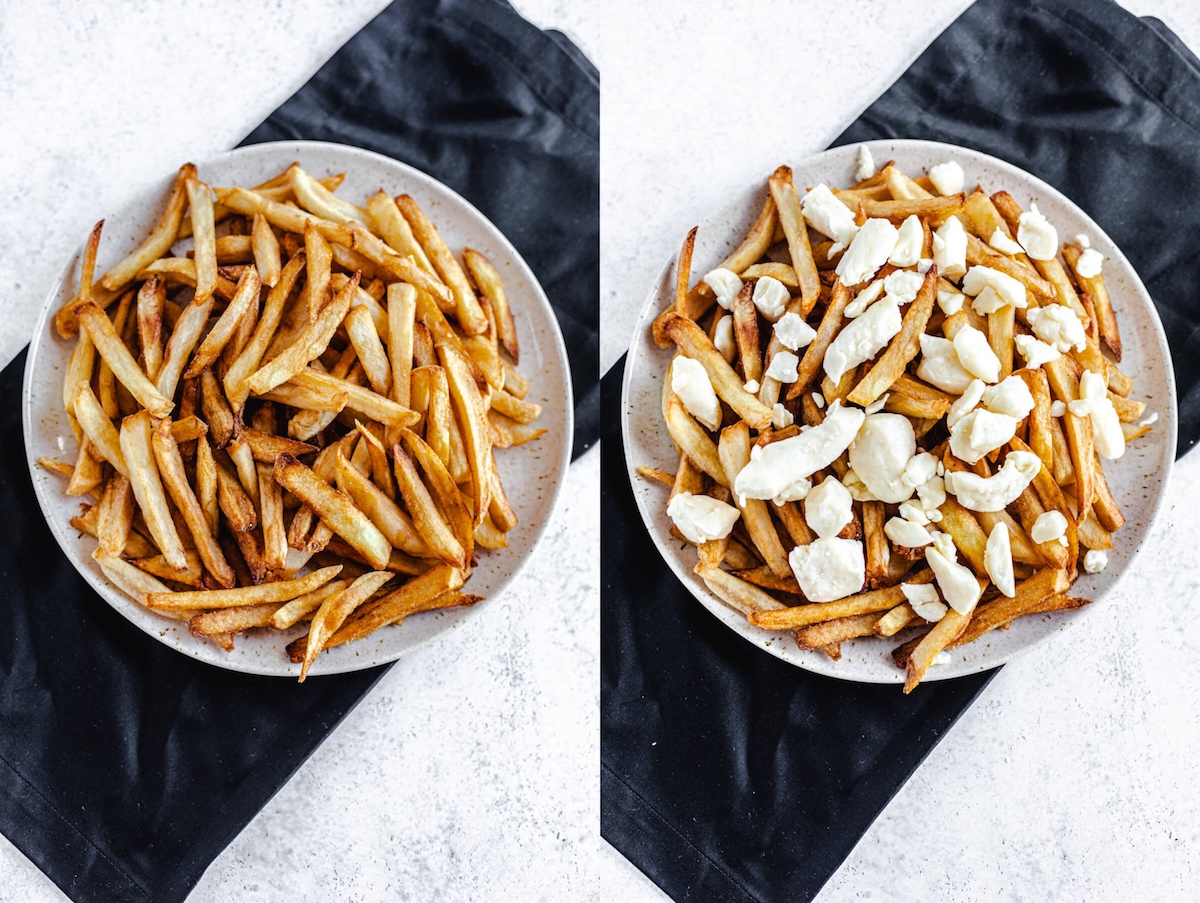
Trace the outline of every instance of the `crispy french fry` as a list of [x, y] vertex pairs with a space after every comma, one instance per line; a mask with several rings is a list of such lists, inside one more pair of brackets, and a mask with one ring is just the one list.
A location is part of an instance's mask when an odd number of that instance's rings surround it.
[[257, 308], [261, 285], [257, 270], [249, 265], [242, 273], [234, 297], [199, 346], [184, 374], [184, 378], [195, 378], [215, 362], [226, 345], [232, 338], [241, 321]]
[[120, 474], [128, 478], [129, 472], [126, 461], [121, 449], [119, 432], [102, 408], [98, 400], [87, 383], [81, 383], [76, 394], [74, 407], [77, 420], [94, 448]]
[[187, 567], [183, 547], [170, 512], [151, 444], [151, 418], [147, 410], [123, 419], [120, 431], [120, 447], [128, 467], [128, 475], [138, 504], [155, 543], [167, 561], [179, 571]]
[[758, 613], [765, 613], [785, 609], [785, 606], [769, 594], [748, 581], [743, 580], [716, 566], [702, 562], [696, 566], [695, 571], [714, 594], [729, 606], [751, 618]]
[[410, 382], [413, 363], [413, 331], [415, 323], [416, 301], [416, 291], [412, 286], [402, 283], [394, 283], [387, 289], [388, 307], [387, 311], [389, 328], [388, 352], [391, 368], [392, 399], [404, 407], [410, 407]]
[[520, 364], [520, 350], [514, 317], [499, 273], [484, 255], [470, 248], [465, 248], [463, 252], [464, 261], [468, 270], [482, 294], [490, 303], [494, 314], [498, 338], [514, 363]]
[[705, 333], [692, 320], [676, 315], [665, 319], [664, 331], [686, 356], [698, 361], [705, 369], [717, 394], [754, 429], [760, 430], [769, 426], [772, 420], [772, 411], [764, 405], [753, 395], [746, 391], [742, 382]]
[[347, 493], [362, 512], [366, 515], [393, 547], [415, 556], [431, 557], [431, 548], [425, 541], [411, 518], [390, 498], [347, 460], [339, 450], [336, 456], [335, 477], [338, 488]]
[[[754, 499], [739, 500], [738, 508], [742, 513], [742, 519], [752, 540], [768, 567], [775, 576], [782, 579], [792, 575], [791, 568], [765, 501]], [[737, 475], [750, 459], [750, 446], [749, 429], [743, 420], [721, 431], [718, 447], [718, 456], [726, 477], [727, 485], [732, 486]]]
[[839, 281], [834, 283], [830, 302], [827, 306], [817, 330], [816, 337], [808, 346], [798, 367], [798, 379], [789, 386], [786, 398], [792, 400], [807, 390], [821, 369], [825, 353], [840, 329], [844, 316], [844, 311], [852, 299], [851, 293]]
[[217, 282], [217, 262], [215, 228], [212, 196], [209, 186], [193, 177], [186, 180], [186, 186], [194, 244], [194, 256], [196, 272], [195, 303], [202, 303], [212, 295]]
[[112, 291], [118, 291], [131, 282], [140, 271], [151, 262], [163, 256], [169, 249], [176, 239], [182, 219], [188, 190], [188, 182], [196, 177], [196, 167], [188, 162], [180, 168], [164, 214], [150, 234], [137, 249], [106, 273], [99, 284]]
[[299, 680], [303, 683], [313, 662], [348, 616], [382, 586], [395, 576], [389, 571], [375, 571], [358, 577], [349, 587], [323, 601], [312, 620]]
[[85, 302], [74, 310], [81, 326], [86, 330], [100, 355], [108, 364], [116, 377], [154, 417], [166, 417], [174, 407], [173, 402], [158, 390], [143, 373], [104, 312], [92, 302]]
[[793, 269], [800, 284], [802, 303], [801, 312], [806, 318], [815, 306], [820, 294], [820, 282], [809, 239], [807, 225], [802, 213], [799, 195], [794, 184], [790, 167], [780, 166], [768, 181], [769, 189], [777, 209], [780, 223], [786, 237]]
[[[1061, 419], [1075, 476], [1076, 494], [1081, 506], [1081, 516], [1085, 516], [1095, 493], [1095, 462], [1093, 429], [1090, 417], [1079, 417], [1068, 410]], [[1079, 397], [1079, 379], [1069, 358], [1061, 357], [1044, 365], [1051, 389], [1057, 398], [1067, 404]]]
[[123, 552], [132, 529], [135, 502], [130, 482], [119, 473], [111, 476], [106, 483], [98, 508], [97, 533], [100, 549], [109, 556], [119, 556]]
[[408, 257], [423, 271], [432, 276], [436, 276], [435, 271], [424, 250], [413, 234], [411, 228], [399, 210], [394, 199], [385, 192], [381, 190], [368, 200], [366, 207], [377, 232], [392, 249], [400, 255]]
[[909, 694], [919, 684], [938, 655], [965, 630], [972, 616], [971, 612], [962, 614], [951, 608], [917, 644], [908, 658], [904, 693]]
[[341, 571], [341, 566], [330, 566], [315, 571], [303, 577], [253, 586], [219, 590], [174, 592], [151, 592], [146, 594], [146, 605], [150, 608], [163, 611], [190, 611], [236, 607], [269, 603], [284, 603], [316, 589], [336, 577]]
[[[749, 615], [750, 622], [756, 626], [772, 630], [790, 630], [853, 615], [887, 611], [907, 600], [899, 585], [856, 594], [834, 602], [806, 604], [784, 608], [774, 611], [759, 611]], [[923, 570], [905, 582], [912, 583], [929, 583], [934, 579], [930, 570]]]
[[395, 202], [444, 283], [449, 287], [454, 299], [456, 316], [465, 335], [474, 335], [483, 332], [487, 326], [486, 319], [465, 274], [433, 224], [410, 195], [404, 194], [395, 198]]

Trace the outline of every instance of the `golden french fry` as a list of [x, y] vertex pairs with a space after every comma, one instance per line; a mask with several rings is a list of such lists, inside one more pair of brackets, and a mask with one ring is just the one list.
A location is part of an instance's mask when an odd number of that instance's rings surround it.
[[116, 586], [140, 604], [144, 604], [145, 595], [149, 593], [170, 592], [169, 588], [159, 580], [118, 556], [108, 554], [99, 547], [93, 551], [92, 556], [108, 579]]
[[820, 294], [820, 282], [808, 235], [807, 224], [801, 211], [800, 197], [794, 184], [790, 167], [780, 166], [768, 181], [770, 192], [778, 211], [779, 221], [786, 237], [793, 269], [800, 284], [802, 303], [801, 314], [806, 317], [816, 305]]
[[481, 522], [490, 502], [491, 488], [491, 433], [487, 418], [487, 407], [472, 376], [466, 356], [452, 346], [442, 346], [437, 349], [443, 368], [446, 373], [450, 397], [458, 425], [461, 430], [470, 471], [474, 506], [474, 522], [476, 526]]
[[219, 590], [146, 593], [145, 604], [150, 608], [163, 611], [190, 611], [236, 607], [269, 603], [284, 603], [316, 589], [336, 577], [342, 570], [341, 566], [335, 565], [317, 570], [303, 577], [273, 582], [250, 587], [240, 587]]
[[87, 383], [81, 383], [76, 394], [74, 407], [77, 420], [93, 446], [106, 461], [120, 474], [128, 478], [129, 470], [121, 449], [119, 432], [102, 408], [96, 397]]
[[188, 190], [188, 182], [196, 177], [196, 167], [188, 162], [180, 168], [163, 216], [147, 238], [129, 255], [105, 274], [100, 284], [111, 291], [118, 291], [134, 280], [135, 276], [151, 262], [163, 256], [170, 248], [176, 239], [182, 219]]
[[417, 290], [404, 283], [394, 283], [387, 288], [388, 307], [387, 311], [389, 331], [388, 350], [391, 367], [392, 399], [401, 405], [410, 408], [410, 383], [413, 364], [413, 346]]
[[115, 376], [154, 417], [166, 417], [174, 407], [173, 402], [158, 390], [143, 373], [104, 312], [92, 302], [85, 302], [78, 307], [75, 312], [81, 326], [86, 330], [100, 355], [111, 367]]
[[465, 264], [480, 291], [490, 303], [495, 317], [496, 329], [499, 340], [515, 363], [519, 364], [520, 358], [519, 342], [515, 323], [509, 302], [499, 273], [485, 255], [470, 248], [464, 248], [463, 255]]
[[432, 553], [421, 532], [412, 519], [390, 498], [355, 467], [338, 451], [336, 456], [335, 475], [337, 487], [348, 494], [357, 506], [370, 520], [393, 547], [418, 557], [430, 557]]
[[321, 218], [343, 224], [354, 222], [361, 223], [369, 226], [373, 225], [368, 213], [336, 195], [317, 180], [313, 178], [297, 164], [293, 164], [288, 171], [289, 184], [300, 206]]
[[918, 643], [907, 659], [904, 693], [909, 694], [919, 684], [938, 655], [964, 631], [972, 617], [971, 611], [964, 614], [950, 608], [946, 613]]
[[230, 404], [239, 410], [250, 393], [245, 381], [258, 369], [262, 358], [275, 335], [282, 317], [284, 306], [300, 273], [306, 267], [303, 254], [290, 259], [281, 272], [278, 280], [269, 293], [253, 335], [225, 375], [223, 382], [225, 392]]
[[252, 266], [247, 266], [239, 280], [234, 297], [201, 343], [184, 373], [184, 379], [195, 378], [212, 366], [233, 336], [241, 321], [257, 309], [261, 285], [257, 270]]
[[456, 318], [464, 333], [471, 336], [481, 333], [487, 328], [486, 319], [466, 275], [437, 230], [411, 195], [404, 194], [395, 198], [395, 202], [442, 280], [449, 288], [454, 300]]
[[[264, 603], [257, 605], [220, 609], [195, 615], [189, 619], [189, 631], [198, 638], [211, 638], [222, 635], [234, 635], [252, 628], [266, 626], [271, 623], [272, 614], [280, 607], [274, 603]], [[230, 646], [222, 645], [228, 651], [232, 651]]]
[[208, 299], [215, 290], [217, 278], [217, 262], [215, 228], [212, 196], [209, 186], [192, 176], [186, 183], [194, 245], [194, 257], [196, 273], [196, 285], [195, 302], [201, 303]]
[[393, 449], [393, 459], [397, 486], [407, 508], [412, 515], [414, 526], [435, 558], [459, 568], [465, 568], [468, 562], [466, 551], [447, 523], [422, 480], [411, 458], [402, 448], [396, 445]]
[[313, 662], [348, 616], [395, 575], [389, 571], [376, 571], [358, 577], [350, 586], [322, 602], [312, 620], [299, 680], [303, 683]]
[[[791, 576], [792, 572], [787, 556], [770, 515], [766, 502], [755, 499], [739, 500], [738, 508], [742, 513], [742, 519], [755, 546], [774, 575], [782, 579]], [[750, 446], [749, 429], [743, 420], [721, 430], [718, 448], [718, 455], [728, 483], [731, 487], [737, 475], [750, 459]]]
[[783, 604], [757, 586], [715, 566], [702, 562], [696, 566], [695, 571], [715, 595], [731, 607], [750, 617], [757, 613], [784, 609]]
[[138, 504], [154, 542], [170, 565], [180, 571], [186, 568], [183, 546], [175, 527], [152, 449], [151, 432], [152, 432], [150, 412], [143, 411], [123, 419], [120, 431], [120, 447], [128, 467], [128, 475]]
[[[1085, 517], [1095, 493], [1095, 464], [1093, 428], [1090, 417], [1080, 417], [1068, 410], [1061, 420], [1075, 474], [1076, 494], [1081, 506], [1080, 515]], [[1057, 398], [1067, 404], [1079, 397], [1079, 375], [1073, 368], [1073, 362], [1065, 356], [1044, 364], [1044, 368], [1052, 391]]]
[[250, 240], [253, 261], [263, 284], [271, 288], [278, 282], [281, 272], [281, 259], [278, 239], [261, 213], [255, 213], [252, 222]]
[[[900, 586], [893, 586], [852, 595], [836, 602], [814, 603], [782, 608], [774, 611], [760, 611], [751, 613], [748, 618], [753, 625], [772, 630], [795, 629], [852, 615], [887, 611], [907, 600]], [[905, 581], [909, 583], [928, 583], [934, 579], [930, 570], [924, 570]]]
[[374, 223], [375, 229], [392, 250], [405, 257], [409, 257], [421, 270], [432, 276], [436, 276], [435, 271], [424, 250], [414, 236], [411, 228], [401, 213], [394, 199], [381, 189], [367, 201], [366, 208]]
[[678, 315], [673, 315], [664, 321], [664, 333], [677, 344], [682, 352], [702, 365], [709, 377], [717, 394], [754, 429], [763, 430], [772, 422], [772, 410], [761, 403], [756, 397], [745, 390], [743, 383], [706, 334], [692, 321]]
[[[206, 300], [189, 304], [177, 321], [167, 344], [162, 364], [155, 382], [157, 391], [165, 398], [173, 398], [189, 358], [205, 329], [215, 300], [210, 296]], [[131, 392], [144, 404], [143, 399], [129, 386]]]
[[347, 315], [345, 323], [347, 333], [374, 391], [383, 396], [390, 396], [392, 388], [392, 368], [370, 315], [363, 307], [356, 307], [351, 309]]
[[351, 381], [339, 379], [330, 374], [322, 373], [310, 367], [305, 367], [292, 376], [288, 386], [327, 395], [346, 394], [344, 406], [365, 415], [369, 419], [391, 426], [401, 427], [411, 425], [419, 419], [415, 413], [391, 400]]
[[789, 401], [807, 390], [821, 369], [825, 353], [840, 329], [846, 308], [853, 297], [847, 288], [839, 280], [834, 283], [830, 301], [818, 327], [816, 336], [806, 349], [798, 368], [798, 379], [790, 385], [786, 397]]
[[98, 507], [97, 532], [100, 547], [108, 556], [119, 556], [123, 552], [132, 529], [135, 502], [131, 485], [125, 477], [118, 473], [112, 475], [107, 481]]
[[931, 198], [905, 198], [888, 200], [864, 198], [857, 203], [866, 217], [888, 219], [896, 222], [900, 222], [912, 215], [937, 221], [942, 221], [951, 216], [964, 212], [967, 199], [966, 194], [961, 193]]

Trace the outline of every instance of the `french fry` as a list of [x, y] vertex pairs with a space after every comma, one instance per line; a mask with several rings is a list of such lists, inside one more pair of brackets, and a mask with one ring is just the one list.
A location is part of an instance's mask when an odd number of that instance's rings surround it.
[[886, 585], [889, 571], [890, 557], [890, 546], [883, 528], [887, 518], [884, 503], [877, 501], [862, 502], [862, 520], [864, 539], [866, 585], [871, 588], [878, 588]]
[[714, 594], [732, 608], [750, 617], [758, 613], [765, 613], [784, 609], [786, 607], [769, 594], [747, 581], [741, 579], [714, 565], [709, 565], [702, 562], [696, 566], [695, 571]]
[[964, 645], [973, 641], [991, 630], [1020, 616], [1053, 595], [1063, 592], [1070, 586], [1070, 580], [1067, 571], [1063, 569], [1044, 568], [1029, 578], [1017, 584], [1015, 594], [1012, 598], [1000, 595], [988, 602], [979, 605], [970, 624], [953, 644]]
[[922, 286], [903, 319], [900, 333], [894, 338], [865, 376], [846, 397], [850, 402], [865, 407], [873, 402], [893, 385], [920, 351], [920, 337], [924, 332], [936, 298], [937, 268], [934, 264], [926, 274]]
[[464, 261], [468, 270], [482, 294], [490, 303], [494, 314], [498, 339], [515, 363], [520, 363], [520, 350], [514, 317], [498, 271], [484, 255], [470, 248], [465, 248], [463, 252]]
[[485, 331], [487, 324], [483, 312], [465, 274], [433, 224], [410, 195], [404, 194], [395, 198], [395, 202], [442, 280], [449, 288], [454, 298], [456, 318], [465, 334], [475, 335]]
[[97, 533], [100, 549], [108, 556], [119, 556], [123, 552], [132, 529], [135, 502], [131, 485], [127, 478], [118, 473], [111, 476], [106, 483], [98, 508]]
[[282, 266], [278, 239], [261, 213], [255, 213], [252, 222], [250, 240], [253, 261], [263, 284], [269, 287], [275, 286], [279, 280]]
[[214, 293], [217, 279], [217, 262], [215, 228], [212, 196], [209, 186], [193, 177], [187, 179], [186, 186], [194, 244], [194, 257], [196, 273], [195, 303], [203, 303]]
[[728, 488], [730, 481], [720, 460], [717, 447], [705, 432], [686, 411], [678, 398], [673, 396], [670, 401], [666, 419], [667, 426], [672, 438], [681, 451], [695, 467], [707, 474], [716, 482]]
[[232, 407], [240, 409], [251, 392], [246, 383], [250, 376], [257, 371], [263, 356], [275, 335], [282, 317], [284, 307], [299, 275], [306, 265], [305, 256], [299, 255], [290, 259], [281, 272], [278, 280], [269, 293], [252, 337], [224, 376], [223, 383], [226, 395]]
[[335, 475], [337, 487], [348, 494], [357, 506], [371, 521], [393, 547], [415, 556], [428, 557], [433, 554], [423, 535], [410, 517], [398, 505], [348, 461], [339, 449], [336, 456]]
[[164, 611], [191, 611], [238, 607], [268, 603], [284, 603], [316, 589], [338, 576], [342, 568], [336, 565], [319, 569], [303, 577], [263, 584], [256, 586], [217, 590], [173, 592], [151, 592], [146, 594], [145, 603], [148, 608]]
[[707, 336], [694, 322], [683, 317], [676, 315], [667, 319], [664, 324], [664, 331], [686, 356], [698, 361], [705, 369], [717, 394], [754, 429], [760, 430], [769, 426], [772, 420], [772, 411], [746, 390], [736, 374]]
[[347, 588], [323, 601], [312, 619], [299, 681], [304, 682], [310, 667], [335, 632], [352, 612], [394, 576], [390, 571], [377, 571], [360, 576]]
[[876, 636], [889, 637], [894, 635], [914, 622], [922, 620], [915, 613], [909, 603], [906, 602], [890, 610], [875, 622], [872, 631]]
[[733, 307], [734, 333], [743, 375], [746, 381], [758, 381], [762, 379], [763, 367], [758, 326], [758, 313], [752, 299], [754, 285], [746, 283], [735, 299]]
[[285, 630], [297, 623], [317, 610], [323, 602], [350, 586], [353, 581], [349, 579], [335, 579], [312, 591], [289, 601], [275, 608], [269, 622], [271, 626], [278, 630]]
[[[792, 575], [791, 567], [765, 502], [757, 499], [739, 500], [738, 507], [751, 539], [771, 571], [777, 578], [785, 578]], [[718, 447], [718, 455], [726, 477], [727, 485], [732, 486], [737, 475], [750, 459], [750, 446], [749, 429], [743, 420], [722, 430]]]
[[930, 218], [935, 221], [943, 221], [950, 216], [964, 212], [967, 196], [961, 192], [957, 194], [930, 198], [904, 198], [887, 200], [866, 198], [859, 201], [858, 206], [866, 217], [888, 219], [898, 223], [913, 215]]
[[[898, 585], [852, 595], [841, 600], [824, 603], [812, 603], [771, 610], [763, 610], [751, 613], [748, 617], [752, 625], [771, 630], [792, 630], [853, 615], [887, 611], [904, 602], [906, 598]], [[928, 583], [933, 581], [932, 571], [924, 570], [908, 580], [907, 583]]]
[[126, 286], [143, 269], [151, 262], [163, 256], [169, 249], [176, 239], [183, 216], [189, 181], [197, 176], [195, 165], [187, 163], [180, 168], [164, 214], [150, 234], [134, 251], [106, 273], [100, 282], [101, 286], [111, 291], [118, 291]]
[[793, 269], [800, 284], [802, 302], [801, 313], [806, 318], [818, 302], [820, 292], [820, 282], [809, 239], [807, 225], [802, 213], [799, 195], [794, 184], [790, 167], [780, 166], [768, 181], [769, 190], [777, 208], [779, 219], [786, 237]]
[[951, 608], [917, 644], [907, 660], [904, 693], [909, 694], [919, 684], [938, 655], [965, 630], [972, 616], [971, 612], [962, 614]]
[[[1095, 492], [1095, 462], [1093, 429], [1090, 417], [1079, 417], [1068, 410], [1061, 419], [1066, 438], [1075, 478], [1076, 494], [1081, 506], [1080, 516], [1086, 516]], [[1072, 370], [1072, 363], [1067, 357], [1061, 357], [1044, 365], [1051, 389], [1057, 398], [1067, 404], [1079, 397], [1079, 375]]]
[[432, 276], [436, 276], [435, 270], [392, 197], [381, 190], [368, 200], [366, 208], [374, 223], [376, 231], [392, 249], [402, 256], [408, 257], [423, 271]]
[[108, 364], [116, 377], [154, 417], [166, 417], [174, 407], [173, 402], [158, 390], [143, 373], [104, 312], [91, 301], [79, 305], [75, 312], [81, 326], [86, 330], [98, 353]]
[[146, 410], [123, 419], [120, 431], [120, 447], [128, 467], [128, 474], [135, 497], [154, 541], [166, 560], [179, 571], [187, 567], [183, 547], [170, 512], [151, 444], [151, 416]]
[[221, 635], [235, 635], [256, 627], [264, 627], [271, 623], [272, 614], [280, 607], [274, 603], [262, 603], [264, 604], [214, 610], [192, 616], [189, 621], [189, 631], [198, 638], [210, 638]]
[[798, 379], [790, 385], [786, 398], [792, 400], [807, 390], [821, 368], [825, 353], [841, 327], [845, 309], [852, 299], [851, 293], [839, 281], [834, 283], [830, 301], [825, 310], [813, 341], [807, 347], [798, 367]]
[[98, 400], [87, 383], [81, 383], [77, 389], [74, 406], [76, 418], [93, 447], [120, 474], [128, 478], [129, 470], [121, 449], [119, 432], [102, 408]]
[[796, 633], [796, 639], [801, 648], [818, 649], [860, 637], [871, 636], [881, 617], [878, 613], [864, 613], [829, 621], [799, 629]]
[[[205, 329], [215, 300], [210, 296], [205, 301], [190, 303], [176, 322], [166, 346], [163, 361], [154, 385], [162, 397], [169, 399], [174, 397], [188, 360]], [[146, 404], [132, 386], [128, 386], [140, 403]]]
[[233, 336], [241, 321], [257, 308], [261, 284], [257, 271], [252, 265], [243, 271], [234, 296], [215, 324], [204, 338], [184, 373], [184, 378], [195, 378], [214, 363]]
[[391, 368], [392, 399], [402, 406], [410, 407], [410, 384], [413, 361], [413, 331], [415, 323], [416, 301], [416, 291], [412, 286], [402, 283], [393, 283], [388, 289], [388, 307], [387, 312], [389, 329], [388, 352]]

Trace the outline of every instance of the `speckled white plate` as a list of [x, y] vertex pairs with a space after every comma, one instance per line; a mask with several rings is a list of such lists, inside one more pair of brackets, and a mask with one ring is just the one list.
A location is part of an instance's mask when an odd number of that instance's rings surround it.
[[[1151, 434], [1130, 444], [1123, 458], [1104, 469], [1128, 523], [1116, 535], [1108, 569], [1098, 575], [1082, 575], [1070, 592], [1095, 601], [1077, 613], [1030, 616], [951, 653], [952, 662], [932, 668], [925, 680], [959, 677], [996, 667], [1066, 629], [1077, 619], [1098, 608], [1131, 566], [1148, 537], [1163, 501], [1176, 446], [1177, 419], [1173, 373], [1164, 332], [1148, 293], [1124, 255], [1094, 221], [1055, 188], [1004, 161], [958, 146], [915, 140], [867, 142], [877, 163], [892, 159], [905, 171], [917, 175], [932, 165], [954, 159], [964, 167], [968, 189], [980, 183], [988, 193], [1005, 188], [1024, 206], [1035, 201], [1064, 240], [1084, 231], [1107, 259], [1103, 271], [1119, 317], [1124, 349], [1121, 369], [1136, 378], [1132, 398], [1144, 400], [1160, 417]], [[818, 653], [798, 650], [791, 632], [768, 632], [750, 626], [743, 616], [716, 599], [694, 573], [695, 550], [671, 538], [663, 488], [639, 478], [634, 469], [641, 464], [675, 471], [677, 457], [661, 416], [660, 387], [673, 351], [656, 347], [650, 335], [651, 321], [673, 301], [674, 260], [665, 265], [640, 314], [627, 358], [622, 403], [627, 468], [641, 515], [661, 554], [686, 587], [711, 613], [749, 642], [798, 667], [837, 678], [876, 683], [903, 683], [903, 673], [891, 662], [890, 651], [903, 640], [859, 639], [842, 644], [842, 659], [835, 662]], [[765, 202], [765, 180], [747, 189], [700, 224], [692, 269], [694, 279], [716, 265], [741, 242]], [[852, 183], [856, 145], [834, 149], [792, 164], [798, 187], [826, 182], [834, 187]]]
[[[199, 176], [214, 186], [256, 186], [297, 161], [318, 178], [343, 171], [347, 176], [337, 195], [359, 203], [381, 188], [390, 194], [409, 193], [422, 205], [456, 254], [469, 245], [489, 257], [505, 280], [521, 342], [521, 373], [532, 381], [530, 399], [545, 405], [539, 424], [549, 432], [527, 446], [496, 452], [508, 496], [520, 519], [506, 550], [477, 552], [478, 565], [466, 587], [490, 600], [475, 606], [412, 617], [399, 627], [385, 627], [364, 640], [330, 650], [316, 661], [310, 676], [359, 670], [388, 662], [486, 612], [530, 558], [551, 519], [570, 457], [573, 423], [570, 377], [565, 348], [553, 310], [531, 270], [503, 234], [464, 198], [422, 172], [384, 156], [348, 146], [318, 142], [278, 142], [241, 148], [199, 164]], [[75, 567], [104, 600], [147, 633], [183, 653], [217, 666], [256, 674], [294, 676], [300, 671], [285, 655], [284, 646], [307, 629], [301, 625], [284, 632], [254, 631], [238, 638], [231, 654], [191, 635], [185, 624], [150, 612], [110, 585], [90, 556], [96, 541], [73, 530], [68, 520], [79, 511], [80, 500], [65, 496], [63, 479], [36, 466], [36, 459], [43, 455], [73, 460], [75, 445], [61, 402], [61, 379], [73, 344], [59, 339], [51, 324], [52, 313], [77, 292], [80, 252], [65, 264], [48, 295], [28, 353], [24, 384], [24, 428], [29, 467], [39, 502], [58, 542]], [[159, 216], [175, 173], [164, 173], [161, 181], [107, 216], [96, 273], [101, 273], [138, 245]]]

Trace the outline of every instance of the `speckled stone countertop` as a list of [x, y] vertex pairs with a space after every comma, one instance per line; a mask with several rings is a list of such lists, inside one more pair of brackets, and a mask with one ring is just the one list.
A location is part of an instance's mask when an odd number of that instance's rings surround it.
[[[1193, 899], [1200, 870], [1200, 786], [1195, 748], [1200, 735], [1200, 631], [1197, 619], [1196, 543], [1200, 536], [1200, 452], [1176, 466], [1162, 520], [1136, 566], [1104, 609], [1006, 668], [899, 792], [818, 897], [816, 901], [1147, 900]], [[603, 160], [602, 368], [612, 365], [628, 345], [635, 318], [663, 263], [675, 253], [685, 233], [735, 192], [764, 179], [779, 163], [795, 161], [826, 147], [967, 5], [966, 0], [880, 0], [746, 3], [733, 0], [693, 0], [684, 6], [612, 0], [604, 7], [612, 22], [598, 60], [603, 76]], [[667, 899], [610, 846], [600, 867], [604, 899], [640, 903]], [[1163, 19], [1189, 46], [1200, 49], [1200, 6], [1186, 0], [1124, 0], [1128, 9]]]
[[[534, 561], [506, 593], [456, 634], [418, 650], [399, 663], [212, 865], [188, 901], [358, 901], [591, 900], [598, 895], [594, 863], [604, 843], [598, 838], [598, 451], [572, 465], [557, 514]], [[0, 8], [0, 179], [6, 198], [0, 209], [0, 275], [6, 310], [0, 324], [0, 363], [7, 363], [26, 344], [53, 276], [93, 223], [134, 191], [188, 159], [201, 159], [234, 146], [386, 4], [377, 0], [311, 0], [266, 4], [199, 0], [186, 4], [61, 0]], [[63, 901], [67, 898], [8, 841], [0, 837], [0, 901]], [[589, 36], [588, 12], [544, 0], [516, 3], [533, 22]]]

